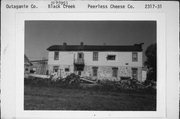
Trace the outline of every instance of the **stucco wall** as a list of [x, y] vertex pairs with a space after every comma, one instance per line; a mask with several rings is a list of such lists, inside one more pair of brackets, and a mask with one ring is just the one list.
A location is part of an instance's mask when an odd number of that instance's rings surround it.
[[[98, 52], [98, 61], [93, 61], [93, 52], [84, 52], [83, 50], [84, 55], [84, 59], [85, 65], [89, 65], [104, 66], [127, 66], [142, 67], [142, 52], [138, 52], [138, 61], [136, 62], [132, 62], [132, 52]], [[74, 61], [74, 58], [78, 58], [77, 57], [78, 52], [69, 52], [65, 51], [67, 52], [59, 52], [59, 60], [54, 60], [54, 52], [49, 52], [48, 64], [53, 65], [59, 64], [64, 65], [73, 65]], [[114, 60], [107, 60], [107, 58], [105, 58], [109, 55], [116, 55], [116, 59]]]
[[[84, 71], [81, 72], [81, 76], [88, 76], [94, 78], [104, 80], [102, 79], [116, 80], [120, 80], [120, 77], [132, 77], [132, 68], [137, 68], [138, 70], [138, 80], [141, 81], [142, 79], [142, 52], [138, 52], [138, 60], [137, 62], [133, 62], [132, 59], [132, 52], [98, 52], [98, 61], [93, 61], [93, 52], [83, 52], [84, 54], [84, 62], [85, 64]], [[71, 73], [76, 73], [78, 72], [74, 72], [74, 57], [76, 60], [78, 53], [79, 52], [59, 52], [59, 60], [54, 60], [54, 52], [49, 52], [49, 57], [48, 61], [49, 71], [50, 75], [53, 71], [53, 66], [59, 66], [58, 74], [62, 76], [60, 77], [64, 77], [70, 74]], [[113, 67], [117, 67], [118, 69], [118, 75], [116, 79], [116, 77], [112, 77], [112, 69]], [[98, 76], [96, 77], [91, 76], [93, 75], [92, 68], [93, 66], [98, 67]], [[116, 55], [116, 59], [114, 60], [107, 60], [107, 56], [109, 55]], [[70, 70], [69, 72], [65, 72], [65, 68], [69, 66]]]
[[77, 53], [73, 52], [59, 52], [59, 60], [54, 60], [54, 52], [49, 52], [48, 59], [48, 64], [51, 65], [61, 65], [59, 64], [64, 65], [73, 65], [74, 61], [74, 55]]

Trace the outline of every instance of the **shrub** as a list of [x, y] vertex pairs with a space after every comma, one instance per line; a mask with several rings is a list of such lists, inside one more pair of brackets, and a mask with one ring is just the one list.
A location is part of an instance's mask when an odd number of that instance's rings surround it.
[[108, 80], [98, 81], [98, 84], [101, 86], [98, 86], [94, 87], [98, 90], [107, 91], [111, 91], [126, 92], [137, 92], [148, 93], [152, 93], [156, 92], [156, 90], [149, 87], [144, 86], [142, 83], [134, 79], [125, 79], [127, 80], [116, 81], [112, 81]]

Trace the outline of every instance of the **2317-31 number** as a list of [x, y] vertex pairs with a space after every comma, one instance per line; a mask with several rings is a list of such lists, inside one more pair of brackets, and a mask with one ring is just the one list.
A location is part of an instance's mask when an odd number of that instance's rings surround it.
[[145, 4], [145, 9], [158, 9], [162, 8], [162, 4]]

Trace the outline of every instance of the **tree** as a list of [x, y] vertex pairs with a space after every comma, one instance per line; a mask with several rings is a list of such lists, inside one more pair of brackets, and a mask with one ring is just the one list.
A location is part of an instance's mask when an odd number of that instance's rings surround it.
[[148, 69], [146, 83], [148, 83], [149, 85], [150, 82], [155, 81], [156, 83], [157, 77], [157, 57], [156, 59], [157, 55], [156, 44], [155, 42], [154, 44], [152, 44], [149, 46], [147, 48], [145, 52], [145, 54], [147, 58], [144, 64], [145, 64], [145, 67], [146, 65]]

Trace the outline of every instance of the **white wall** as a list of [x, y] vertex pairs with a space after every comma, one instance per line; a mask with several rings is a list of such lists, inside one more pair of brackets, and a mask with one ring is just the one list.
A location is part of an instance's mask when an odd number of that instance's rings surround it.
[[[138, 62], [132, 62], [132, 52], [99, 52], [98, 61], [93, 61], [93, 53], [91, 52], [86, 52], [85, 55], [85, 64], [88, 65], [106, 66], [136, 66], [134, 67], [139, 66], [137, 67], [142, 66], [142, 53], [139, 52], [138, 55]], [[109, 55], [116, 55], [116, 59], [114, 60], [107, 60], [107, 58], [105, 58]], [[125, 64], [128, 63], [128, 65]]]
[[53, 65], [61, 65], [59, 64], [66, 65], [73, 65], [74, 61], [74, 52], [59, 52], [59, 60], [54, 60], [54, 52], [49, 52], [48, 60], [48, 64]]
[[[102, 66], [127, 66], [138, 67], [142, 67], [142, 52], [138, 52], [138, 61], [136, 62], [132, 62], [132, 52], [98, 52], [98, 61], [93, 61], [93, 52], [82, 52], [84, 53], [84, 57], [85, 65]], [[74, 61], [74, 57], [77, 58], [77, 53], [79, 52], [73, 52], [69, 51], [63, 52], [59, 52], [59, 60], [54, 60], [54, 52], [52, 51], [50, 52], [49, 53], [48, 64], [53, 65], [73, 65]], [[111, 61], [106, 59], [107, 55], [116, 55], [116, 59]], [[125, 64], [128, 63], [128, 65]]]

